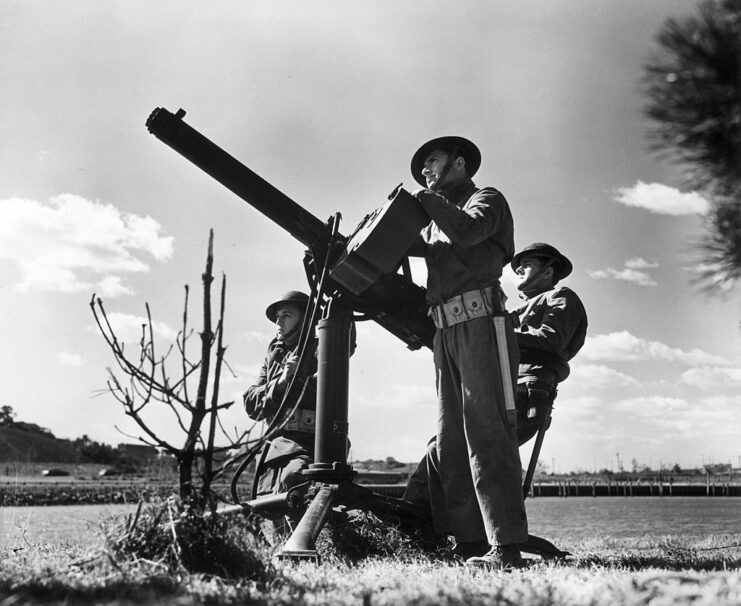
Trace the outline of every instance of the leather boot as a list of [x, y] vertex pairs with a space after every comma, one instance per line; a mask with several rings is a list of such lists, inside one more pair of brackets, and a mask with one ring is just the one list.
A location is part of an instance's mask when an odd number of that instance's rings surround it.
[[466, 562], [467, 565], [494, 570], [511, 570], [523, 567], [525, 564], [517, 544], [509, 544], [507, 545], [500, 545], [492, 547], [487, 553], [481, 556], [470, 557]]

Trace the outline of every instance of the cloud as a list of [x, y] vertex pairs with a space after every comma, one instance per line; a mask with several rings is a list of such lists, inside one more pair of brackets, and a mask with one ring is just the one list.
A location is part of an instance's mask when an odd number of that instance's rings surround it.
[[588, 336], [580, 353], [580, 357], [595, 361], [601, 360], [624, 361], [661, 360], [677, 362], [691, 366], [718, 366], [729, 365], [729, 361], [698, 349], [687, 351], [670, 347], [662, 343], [639, 338], [626, 331], [621, 331], [603, 335]]
[[133, 294], [133, 290], [124, 284], [119, 276], [107, 276], [98, 282], [98, 286], [95, 290], [98, 295], [105, 298], [114, 298], [123, 295], [128, 295]]
[[83, 366], [86, 362], [85, 358], [77, 354], [73, 354], [65, 352], [61, 352], [58, 357], [59, 363], [63, 366], [74, 367], [78, 367]]
[[659, 264], [655, 262], [649, 262], [641, 258], [634, 258], [626, 261], [625, 264], [627, 268], [638, 270], [643, 269], [658, 268]]
[[174, 238], [160, 236], [161, 225], [152, 218], [123, 213], [113, 205], [89, 200], [73, 194], [61, 194], [44, 203], [28, 199], [14, 198], [0, 200], [0, 258], [15, 262], [21, 273], [21, 281], [14, 287], [17, 292], [50, 291], [67, 293], [98, 290], [110, 297], [132, 293], [131, 288], [124, 284], [119, 273], [148, 272], [149, 266], [140, 257], [144, 252], [160, 262], [172, 257]]
[[659, 183], [647, 184], [639, 180], [634, 186], [618, 188], [615, 200], [627, 206], [643, 208], [657, 214], [677, 216], [683, 215], [704, 214], [708, 211], [709, 205], [705, 199], [695, 192], [683, 193], [678, 190]]
[[636, 398], [622, 400], [617, 402], [612, 405], [615, 410], [631, 413], [633, 415], [647, 416], [651, 418], [658, 417], [662, 414], [671, 412], [684, 411], [689, 409], [689, 404], [685, 399], [662, 396], [645, 396]]
[[612, 279], [630, 282], [643, 286], [656, 286], [657, 282], [644, 270], [658, 268], [658, 263], [649, 262], [641, 258], [634, 258], [626, 261], [623, 269], [606, 268], [599, 270], [589, 271], [588, 275], [595, 279]]
[[589, 271], [588, 275], [595, 279], [613, 279], [623, 281], [631, 282], [641, 286], [657, 286], [657, 282], [646, 273], [626, 268], [627, 269], [617, 270], [613, 268], [606, 268], [601, 270]]
[[733, 368], [703, 367], [705, 368], [693, 368], [686, 371], [681, 375], [680, 380], [686, 384], [707, 392], [715, 392], [721, 389], [728, 388], [734, 388], [738, 389], [741, 385], [741, 369]]
[[[142, 337], [143, 332], [143, 328], [148, 322], [147, 318], [143, 316], [138, 316], [115, 312], [107, 314], [108, 320], [114, 333], [119, 340], [128, 343], [139, 343]], [[155, 337], [164, 339], [174, 341], [177, 335], [177, 331], [168, 326], [167, 324], [153, 321], [153, 332]]]
[[589, 386], [590, 388], [607, 389], [623, 387], [635, 387], [640, 386], [640, 383], [632, 377], [603, 365], [575, 365], [569, 377], [569, 383], [579, 385]]

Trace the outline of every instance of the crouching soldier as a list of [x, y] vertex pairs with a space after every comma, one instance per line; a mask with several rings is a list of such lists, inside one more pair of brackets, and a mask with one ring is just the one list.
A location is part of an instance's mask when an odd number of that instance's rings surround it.
[[583, 346], [587, 329], [587, 315], [582, 302], [572, 289], [556, 285], [573, 271], [572, 263], [554, 247], [545, 243], [535, 243], [526, 247], [512, 258], [511, 266], [516, 275], [517, 288], [525, 299], [524, 303], [512, 312], [515, 322], [516, 337], [520, 352], [517, 393], [518, 409], [518, 438], [521, 444], [530, 439], [537, 431], [545, 411], [551, 407], [557, 394], [557, 384], [565, 380], [570, 372], [569, 362]]
[[[256, 384], [249, 387], [243, 395], [244, 406], [249, 417], [256, 421], [272, 421], [279, 412], [287, 389], [293, 379], [297, 369], [299, 353], [297, 349], [302, 324], [309, 300], [308, 294], [298, 291], [289, 291], [280, 299], [270, 304], [266, 310], [266, 317], [276, 326], [277, 334], [270, 344]], [[279, 432], [264, 447], [258, 458], [258, 468], [256, 472], [256, 496], [281, 493], [302, 482], [301, 471], [312, 463], [314, 450], [316, 398], [316, 359], [313, 355], [302, 376], [297, 378], [302, 384], [296, 392], [302, 395], [294, 412]]]
[[[572, 272], [572, 263], [554, 247], [543, 243], [536, 243], [526, 247], [512, 258], [511, 265], [516, 274], [517, 286], [526, 302], [512, 312], [520, 355], [517, 392], [517, 438], [520, 446], [531, 439], [549, 413], [557, 393], [556, 386], [570, 375], [569, 362], [584, 344], [587, 327], [587, 317], [583, 304], [573, 290], [556, 284]], [[451, 528], [442, 490], [435, 438], [428, 443], [426, 454], [409, 480], [403, 498], [430, 512], [434, 531], [438, 534], [450, 534]], [[487, 548], [487, 538], [482, 535], [480, 539], [457, 544], [452, 555], [475, 565], [486, 561], [477, 555]]]

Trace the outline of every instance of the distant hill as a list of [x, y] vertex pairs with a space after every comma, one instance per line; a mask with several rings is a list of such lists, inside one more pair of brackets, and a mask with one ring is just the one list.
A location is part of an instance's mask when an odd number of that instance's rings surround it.
[[43, 462], [76, 463], [87, 462], [86, 458], [80, 455], [68, 442], [57, 439], [49, 432], [36, 432], [13, 426], [22, 424], [0, 426], [0, 462]]

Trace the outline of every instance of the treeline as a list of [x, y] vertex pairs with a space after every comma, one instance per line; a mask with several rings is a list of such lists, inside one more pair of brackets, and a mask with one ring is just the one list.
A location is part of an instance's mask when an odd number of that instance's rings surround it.
[[134, 466], [136, 462], [128, 455], [120, 451], [116, 447], [90, 439], [87, 435], [71, 440], [56, 437], [51, 431], [36, 424], [16, 420], [16, 415], [11, 406], [3, 405], [0, 409], [0, 428], [6, 428], [23, 431], [29, 434], [53, 440], [59, 444], [78, 454], [81, 461], [125, 468], [130, 466]]

